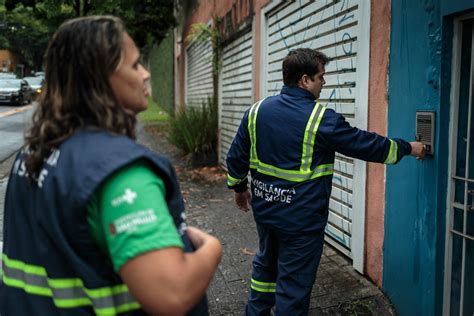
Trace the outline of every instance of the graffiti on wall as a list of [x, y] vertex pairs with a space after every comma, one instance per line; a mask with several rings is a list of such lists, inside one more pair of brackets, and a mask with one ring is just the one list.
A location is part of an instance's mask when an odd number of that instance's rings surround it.
[[[267, 13], [266, 20], [267, 33], [266, 64], [266, 95], [274, 95], [279, 93], [282, 85], [281, 63], [290, 50], [297, 48], [313, 48], [325, 53], [332, 60], [326, 65], [325, 84], [318, 102], [344, 115], [351, 125], [357, 125], [355, 113], [356, 109], [356, 84], [357, 56], [359, 25], [359, 6], [360, 0], [319, 0], [313, 1], [297, 0], [290, 2], [284, 2], [279, 6]], [[352, 219], [352, 201], [354, 165], [352, 160], [339, 155], [335, 162], [336, 173], [333, 178], [332, 198], [330, 204], [331, 211], [343, 218]], [[331, 236], [347, 247], [351, 248], [351, 239], [344, 234], [333, 234], [329, 232]], [[350, 221], [335, 219], [337, 225], [350, 234]]]
[[[277, 62], [279, 67], [284, 56], [278, 53], [283, 48], [285, 56], [292, 49], [303, 47], [315, 48], [322, 51], [332, 58], [326, 77], [330, 79], [320, 100], [329, 105], [337, 106], [341, 112], [351, 117], [350, 113], [344, 113], [344, 107], [341, 103], [354, 102], [355, 97], [354, 92], [355, 82], [351, 76], [343, 75], [357, 71], [355, 62], [356, 52], [355, 48], [357, 39], [357, 17], [358, 1], [352, 0], [326, 1], [305, 1], [299, 0], [281, 10], [276, 11], [268, 20], [269, 32], [269, 58], [270, 64]], [[269, 70], [270, 76], [268, 92], [272, 94], [278, 93], [281, 86], [281, 66], [276, 69], [272, 65]], [[275, 76], [271, 76], [272, 71], [280, 74], [279, 80], [275, 80]], [[281, 58], [274, 59], [270, 56], [276, 54]]]

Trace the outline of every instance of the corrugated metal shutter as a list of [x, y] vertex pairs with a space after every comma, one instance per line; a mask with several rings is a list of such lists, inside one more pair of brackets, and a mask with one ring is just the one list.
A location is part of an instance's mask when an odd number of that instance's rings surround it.
[[197, 40], [190, 44], [186, 51], [187, 55], [186, 72], [186, 106], [201, 106], [203, 102], [207, 102], [208, 97], [212, 97], [213, 93], [212, 68], [212, 47], [210, 39], [205, 41]]
[[220, 163], [224, 165], [227, 153], [241, 121], [244, 112], [251, 106], [253, 99], [253, 86], [252, 82], [253, 74], [252, 64], [253, 60], [252, 43], [252, 33], [250, 29], [249, 31], [245, 33], [224, 47], [223, 52], [223, 59], [221, 76], [220, 98], [221, 102], [220, 113]]
[[[358, 41], [359, 1], [354, 0], [332, 1], [300, 1], [284, 2], [266, 14], [266, 39], [264, 61], [264, 94], [268, 96], [278, 94], [283, 86], [281, 65], [283, 59], [291, 49], [302, 47], [315, 48], [334, 59], [326, 67], [326, 84], [321, 92], [320, 103], [344, 115], [351, 125], [357, 126], [355, 86], [356, 82], [358, 54]], [[352, 256], [351, 252], [352, 242], [353, 204], [354, 160], [337, 153], [336, 157], [329, 217], [326, 233], [329, 241], [349, 256]]]

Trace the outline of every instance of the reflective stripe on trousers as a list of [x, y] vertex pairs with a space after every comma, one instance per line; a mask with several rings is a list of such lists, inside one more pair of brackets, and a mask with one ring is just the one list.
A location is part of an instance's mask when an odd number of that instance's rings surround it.
[[258, 281], [252, 278], [251, 279], [251, 288], [256, 291], [261, 292], [273, 292], [273, 294], [276, 290], [276, 283], [272, 282], [266, 282]]

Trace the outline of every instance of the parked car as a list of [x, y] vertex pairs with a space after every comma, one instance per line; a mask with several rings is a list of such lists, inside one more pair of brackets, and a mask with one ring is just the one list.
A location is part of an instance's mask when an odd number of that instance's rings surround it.
[[36, 77], [40, 77], [44, 78], [45, 77], [45, 73], [40, 71], [37, 72], [33, 75]]
[[0, 103], [15, 104], [27, 104], [31, 102], [33, 97], [33, 92], [31, 88], [26, 80], [18, 79], [0, 79]]
[[17, 79], [17, 78], [16, 74], [8, 72], [0, 72], [0, 79]]
[[33, 98], [36, 98], [42, 91], [44, 80], [42, 77], [25, 77], [22, 79], [26, 80], [32, 89], [33, 91]]

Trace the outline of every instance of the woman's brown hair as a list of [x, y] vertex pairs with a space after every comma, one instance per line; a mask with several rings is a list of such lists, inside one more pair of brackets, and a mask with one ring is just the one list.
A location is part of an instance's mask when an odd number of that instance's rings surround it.
[[50, 40], [45, 56], [45, 85], [36, 110], [33, 115], [32, 125], [27, 132], [25, 138], [27, 156], [26, 161], [26, 167], [29, 174], [34, 177], [38, 174], [44, 160], [50, 153], [75, 132], [85, 126], [94, 126], [113, 133], [125, 135], [135, 139], [135, 127], [136, 119], [133, 113], [119, 105], [109, 83], [109, 77], [121, 65], [123, 36], [126, 31], [122, 21], [118, 18], [111, 16], [92, 16], [69, 20], [62, 24]]

